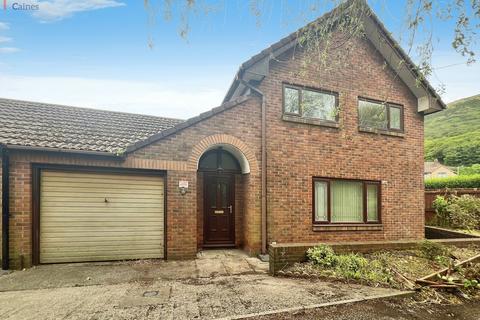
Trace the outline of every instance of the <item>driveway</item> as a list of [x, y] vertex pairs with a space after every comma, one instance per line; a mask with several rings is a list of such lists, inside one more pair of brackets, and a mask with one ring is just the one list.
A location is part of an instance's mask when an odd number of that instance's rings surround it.
[[255, 258], [249, 257], [239, 250], [213, 250], [201, 252], [196, 260], [186, 261], [145, 261], [105, 263], [45, 265], [23, 271], [14, 272], [0, 277], [0, 319], [7, 319], [207, 319], [211, 319], [313, 305], [331, 302], [380, 296], [398, 292], [394, 290], [328, 282], [270, 277], [267, 273], [269, 265]]

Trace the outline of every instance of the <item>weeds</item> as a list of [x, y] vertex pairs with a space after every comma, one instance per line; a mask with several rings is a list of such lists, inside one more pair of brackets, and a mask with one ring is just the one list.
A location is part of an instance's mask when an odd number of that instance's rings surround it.
[[469, 195], [465, 195], [458, 197], [453, 195], [446, 197], [438, 196], [433, 203], [433, 206], [437, 213], [432, 223], [439, 226], [472, 230], [480, 228], [480, 199]]
[[330, 246], [326, 245], [321, 245], [316, 247], [312, 248], [307, 251], [307, 256], [310, 262], [317, 267], [320, 268], [330, 275], [347, 279], [363, 280], [369, 282], [382, 283], [386, 284], [391, 282], [393, 276], [382, 261], [376, 260], [371, 261], [361, 255], [352, 253], [344, 254], [336, 254]]
[[422, 256], [427, 259], [436, 262], [441, 265], [445, 266], [449, 264], [451, 259], [450, 258], [452, 255], [451, 250], [447, 247], [441, 244], [426, 240], [419, 245], [419, 249]]
[[307, 256], [309, 263], [303, 267], [299, 264], [294, 269], [301, 273], [307, 272], [330, 278], [353, 280], [370, 284], [387, 286], [401, 288], [405, 286], [405, 281], [413, 282], [418, 278], [436, 270], [441, 266], [448, 266], [452, 260], [452, 249], [446, 246], [430, 241], [423, 241], [415, 250], [389, 251], [382, 251], [364, 255], [353, 253], [338, 254], [329, 246], [324, 244], [311, 248], [307, 252]]
[[[352, 282], [374, 286], [380, 286], [401, 289], [419, 289], [416, 303], [431, 303], [452, 304], [461, 303], [463, 298], [480, 298], [480, 263], [473, 264], [457, 268], [451, 268], [451, 272], [439, 277], [439, 283], [452, 285], [446, 289], [436, 289], [428, 287], [419, 288], [415, 284], [415, 280], [437, 271], [443, 266], [452, 266], [455, 260], [464, 260], [479, 253], [479, 247], [473, 246], [466, 248], [448, 247], [432, 241], [424, 241], [415, 248], [407, 250], [387, 250], [366, 254], [347, 253], [343, 254], [336, 253], [329, 245], [322, 245], [312, 248], [307, 251], [308, 262], [295, 264], [282, 271], [281, 275], [298, 277], [319, 278], [327, 280]], [[454, 286], [459, 290], [453, 294], [451, 290]]]

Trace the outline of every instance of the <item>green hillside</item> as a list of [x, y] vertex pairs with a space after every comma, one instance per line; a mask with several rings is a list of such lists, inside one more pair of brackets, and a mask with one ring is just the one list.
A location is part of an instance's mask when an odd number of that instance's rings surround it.
[[470, 97], [453, 102], [448, 105], [448, 109], [425, 117], [425, 158], [428, 160], [438, 159], [447, 165], [456, 166], [468, 166], [476, 163], [480, 163], [480, 95]]

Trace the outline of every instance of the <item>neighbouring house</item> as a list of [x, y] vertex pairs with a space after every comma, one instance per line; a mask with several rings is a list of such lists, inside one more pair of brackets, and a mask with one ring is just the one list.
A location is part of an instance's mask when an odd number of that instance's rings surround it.
[[445, 177], [456, 176], [455, 168], [449, 167], [442, 164], [436, 159], [433, 161], [425, 162], [424, 165], [424, 177], [427, 178], [434, 178]]
[[[300, 44], [297, 32], [279, 41], [242, 64], [221, 106], [186, 121], [157, 117], [5, 99], [0, 99], [0, 141], [2, 148], [3, 267], [17, 268], [46, 263], [150, 258], [183, 259], [194, 258], [199, 249], [215, 247], [239, 247], [252, 254], [266, 253], [270, 243], [299, 243], [422, 239], [424, 234], [423, 153], [423, 116], [446, 108], [441, 99], [425, 80], [418, 81], [417, 69], [365, 3], [360, 1], [367, 14], [361, 15], [366, 36], [350, 38], [348, 48], [330, 49], [326, 63], [311, 58], [306, 66], [307, 53]], [[338, 18], [354, 2], [349, 1], [334, 10]], [[343, 43], [344, 35], [338, 30], [332, 34], [332, 43]], [[334, 15], [329, 13], [318, 21]]]

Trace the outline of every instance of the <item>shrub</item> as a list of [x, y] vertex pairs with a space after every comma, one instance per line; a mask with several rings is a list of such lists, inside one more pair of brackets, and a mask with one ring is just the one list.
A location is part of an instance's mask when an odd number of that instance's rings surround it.
[[307, 257], [314, 265], [336, 276], [348, 279], [365, 280], [371, 282], [377, 282], [388, 283], [392, 278], [390, 273], [380, 261], [376, 260], [370, 261], [361, 255], [352, 253], [346, 254], [336, 254], [330, 246], [326, 245], [320, 245], [307, 250]]
[[432, 241], [424, 240], [419, 246], [419, 248], [423, 257], [428, 259], [431, 260], [439, 260], [439, 257], [447, 257], [451, 255], [451, 252], [449, 248], [441, 244]]
[[433, 223], [441, 226], [464, 229], [470, 230], [473, 229], [480, 229], [480, 199], [469, 195], [465, 195], [458, 197], [453, 195], [446, 197], [438, 196], [433, 203], [433, 207], [437, 214], [433, 222]]
[[369, 263], [367, 259], [356, 254], [349, 254], [347, 255], [338, 255], [336, 258], [336, 272], [343, 276], [347, 278], [356, 279], [360, 279], [363, 275], [365, 270]]
[[432, 221], [429, 222], [433, 224], [445, 227], [454, 227], [451, 225], [451, 221], [450, 217], [451, 213], [449, 209], [449, 204], [446, 197], [441, 196], [437, 196], [433, 203], [432, 202], [432, 207], [435, 209], [436, 215]]
[[473, 175], [480, 174], [480, 164], [473, 164], [472, 166], [468, 167], [460, 167], [459, 170], [459, 175], [464, 176], [468, 176]]
[[336, 255], [334, 251], [330, 246], [323, 244], [322, 244], [312, 248], [308, 249], [307, 252], [307, 258], [315, 264], [321, 266], [332, 267], [336, 265]]
[[480, 174], [476, 174], [474, 175], [465, 175], [448, 177], [438, 178], [429, 178], [425, 179], [424, 183], [425, 185], [425, 189], [433, 189], [456, 188], [480, 188]]

